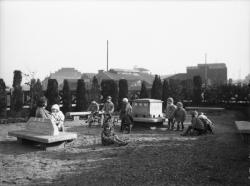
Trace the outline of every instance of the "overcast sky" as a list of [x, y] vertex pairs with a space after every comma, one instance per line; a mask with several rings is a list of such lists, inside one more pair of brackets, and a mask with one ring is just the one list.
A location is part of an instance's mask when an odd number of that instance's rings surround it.
[[187, 66], [197, 65], [199, 63], [204, 63], [204, 56], [207, 52], [207, 63], [226, 63], [228, 70], [228, 78], [244, 78], [250, 71], [250, 1], [207, 1], [141, 1], [116, 2], [112, 1], [69, 1], [65, 0], [41, 1], [13, 1], [0, 1], [0, 78], [4, 79], [7, 85], [11, 85], [13, 77], [13, 71], [17, 69], [25, 72], [36, 72], [35, 77], [43, 80], [45, 76], [63, 67], [73, 67], [82, 72], [95, 72], [106, 67], [106, 41], [109, 40], [109, 68], [125, 68], [129, 69], [135, 66], [147, 68], [154, 74], [171, 74], [185, 72]]

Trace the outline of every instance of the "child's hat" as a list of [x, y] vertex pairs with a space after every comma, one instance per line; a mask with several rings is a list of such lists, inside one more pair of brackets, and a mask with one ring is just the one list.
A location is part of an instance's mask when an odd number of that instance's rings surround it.
[[172, 97], [170, 97], [166, 100], [169, 102], [173, 102], [174, 101]]
[[196, 111], [192, 111], [191, 114], [191, 116], [197, 116], [198, 114], [198, 112]]
[[122, 101], [126, 103], [128, 102], [128, 99], [127, 98], [123, 98], [123, 100]]
[[54, 104], [53, 106], [52, 104], [51, 110], [55, 110], [60, 111], [60, 108], [58, 104]]
[[183, 106], [182, 102], [177, 102], [177, 104], [175, 105], [182, 107]]

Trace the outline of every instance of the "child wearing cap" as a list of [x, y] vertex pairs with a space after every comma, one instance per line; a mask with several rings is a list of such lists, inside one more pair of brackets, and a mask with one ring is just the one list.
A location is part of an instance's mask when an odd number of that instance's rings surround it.
[[186, 118], [186, 111], [183, 107], [183, 106], [182, 102], [177, 102], [176, 107], [177, 105], [177, 108], [174, 114], [175, 121], [177, 122], [177, 132], [180, 128], [180, 124], [181, 126], [181, 130], [185, 129], [184, 128], [184, 122]]
[[166, 113], [166, 117], [168, 120], [168, 129], [173, 130], [174, 124], [174, 115], [176, 108], [175, 104], [174, 106], [174, 102], [173, 97], [172, 99], [171, 97], [167, 99]]
[[110, 120], [114, 111], [114, 105], [112, 101], [110, 100], [112, 100], [111, 96], [108, 96], [106, 102], [105, 102], [103, 107], [101, 111], [104, 113], [101, 118], [101, 125], [102, 125], [109, 120]]
[[65, 117], [63, 113], [60, 110], [60, 109], [59, 105], [55, 104], [53, 106], [52, 104], [51, 111], [51, 118], [52, 122], [53, 122], [57, 125], [58, 129], [58, 130], [63, 132], [64, 130], [64, 125], [63, 125]]

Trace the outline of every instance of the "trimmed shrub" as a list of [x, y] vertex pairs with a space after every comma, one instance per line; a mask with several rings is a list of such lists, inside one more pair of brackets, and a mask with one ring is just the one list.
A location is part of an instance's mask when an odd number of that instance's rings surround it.
[[192, 100], [195, 105], [199, 105], [201, 103], [202, 99], [201, 95], [202, 93], [202, 80], [200, 76], [194, 76], [193, 79], [193, 98]]
[[76, 106], [75, 110], [78, 111], [83, 111], [87, 109], [87, 105], [86, 92], [85, 83], [83, 79], [78, 79], [77, 85], [76, 98]]
[[100, 96], [101, 92], [100, 90], [100, 86], [96, 77], [95, 75], [92, 80], [92, 84], [90, 92], [91, 98], [91, 99], [96, 101], [99, 102], [100, 100]]
[[62, 99], [63, 107], [62, 109], [64, 113], [69, 112], [71, 111], [72, 103], [72, 98], [70, 88], [67, 80], [64, 80], [63, 87], [63, 89], [62, 94], [63, 92]]
[[7, 98], [6, 87], [5, 83], [3, 79], [0, 79], [0, 118], [5, 118], [7, 113], [6, 111], [7, 107]]
[[146, 83], [144, 80], [141, 85], [140, 95], [139, 98], [149, 98], [148, 93], [148, 91], [146, 87]]
[[107, 96], [111, 96], [112, 98], [112, 102], [114, 103], [115, 109], [117, 109], [118, 101], [118, 87], [115, 81], [113, 80], [102, 80], [101, 85], [101, 93], [102, 95], [104, 100], [106, 100]]
[[118, 98], [119, 96], [119, 100], [118, 111], [121, 107], [122, 103], [122, 99], [124, 98], [128, 98], [128, 84], [126, 79], [120, 79], [119, 82], [119, 94]]
[[46, 93], [45, 95], [47, 99], [47, 109], [50, 110], [51, 110], [51, 106], [54, 104], [60, 104], [60, 100], [58, 87], [58, 83], [56, 79], [49, 79], [48, 82]]
[[161, 76], [155, 75], [155, 79], [154, 79], [151, 91], [151, 98], [153, 99], [157, 99], [161, 100], [162, 98], [162, 83], [160, 77]]
[[22, 79], [22, 75], [21, 71], [17, 70], [14, 71], [13, 86], [12, 84], [13, 88], [13, 91], [11, 97], [11, 108], [12, 112], [18, 112], [22, 110], [23, 102], [23, 94], [21, 85]]

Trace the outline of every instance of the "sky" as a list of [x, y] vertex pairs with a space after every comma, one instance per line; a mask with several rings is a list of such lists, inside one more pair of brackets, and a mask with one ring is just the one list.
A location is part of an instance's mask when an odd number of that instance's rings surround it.
[[185, 73], [187, 66], [194, 66], [205, 61], [205, 52], [207, 56], [207, 63], [226, 63], [228, 70], [228, 78], [238, 79], [243, 78], [250, 72], [250, 1], [226, 0], [211, 1], [207, 0], [175, 0], [159, 0], [155, 1], [147, 0], [128, 1], [72, 0], [54, 0], [50, 1], [30, 0], [0, 0], [0, 78], [3, 78], [6, 84], [11, 86], [13, 79], [13, 70], [20, 70], [25, 73], [34, 72], [34, 77], [42, 80], [47, 76], [63, 67], [72, 67], [83, 73], [88, 72], [96, 73], [101, 69], [106, 69], [107, 51], [106, 41], [109, 40], [109, 67], [131, 69], [135, 66], [147, 68], [154, 74], [162, 75], [166, 74]]

